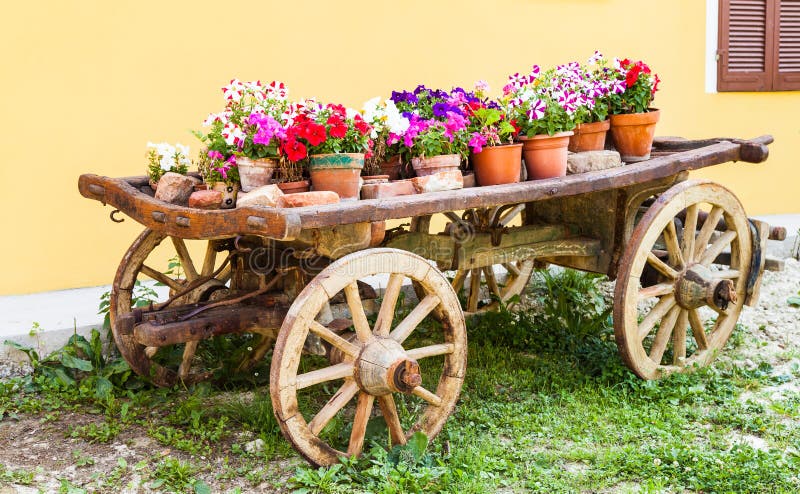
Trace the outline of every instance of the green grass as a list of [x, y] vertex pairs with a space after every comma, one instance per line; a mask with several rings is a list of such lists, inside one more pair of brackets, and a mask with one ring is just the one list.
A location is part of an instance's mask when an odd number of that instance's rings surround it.
[[[723, 359], [708, 368], [658, 381], [641, 381], [623, 366], [616, 351], [608, 308], [596, 288], [597, 279], [570, 271], [541, 275], [534, 283], [532, 296], [539, 301], [537, 311], [511, 312], [505, 310], [468, 321], [469, 350], [467, 374], [459, 404], [438, 438], [389, 451], [371, 443], [364, 458], [325, 469], [302, 466], [287, 474], [293, 480], [281, 483], [278, 460], [296, 457], [278, 430], [266, 387], [223, 390], [206, 385], [191, 389], [159, 390], [116, 383], [110, 395], [100, 398], [92, 389], [57, 385], [39, 376], [0, 384], [0, 411], [9, 416], [44, 416], [63, 409], [96, 413], [99, 423], [74, 429], [75, 435], [87, 441], [103, 441], [134, 427], [143, 427], [158, 443], [191, 455], [191, 461], [153, 456], [142, 469], [143, 482], [157, 490], [204, 491], [207, 482], [244, 485], [242, 493], [271, 480], [275, 488], [303, 492], [451, 492], [459, 494], [493, 492], [797, 492], [800, 488], [800, 395], [791, 391], [774, 398], [766, 388], [798, 378], [798, 365], [786, 376], [762, 361], [753, 369], [740, 368]], [[0, 469], [0, 481], [33, 481], [26, 474]], [[245, 452], [245, 444], [258, 438], [264, 442], [259, 452]], [[752, 344], [742, 331], [733, 340], [742, 348]], [[736, 355], [737, 347], [729, 344], [724, 353]], [[91, 459], [80, 456], [82, 465], [91, 465]], [[763, 441], [763, 447], [753, 447], [754, 439]]]

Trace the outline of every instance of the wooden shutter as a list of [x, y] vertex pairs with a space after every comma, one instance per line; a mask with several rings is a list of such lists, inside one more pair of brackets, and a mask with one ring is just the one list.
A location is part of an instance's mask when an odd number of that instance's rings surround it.
[[775, 0], [720, 0], [719, 16], [718, 63], [718, 91], [767, 91], [771, 89], [774, 74], [772, 69], [776, 53], [773, 49]]
[[778, 26], [774, 52], [777, 65], [773, 75], [773, 90], [800, 90], [800, 0], [780, 0], [776, 17]]

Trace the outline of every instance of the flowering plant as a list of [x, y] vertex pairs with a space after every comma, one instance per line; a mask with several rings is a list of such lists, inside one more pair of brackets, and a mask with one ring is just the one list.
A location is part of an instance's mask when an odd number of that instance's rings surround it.
[[198, 168], [205, 183], [213, 184], [220, 182], [230, 184], [239, 183], [239, 174], [236, 162], [236, 156], [232, 155], [226, 158], [218, 151], [206, 149], [201, 155]]
[[542, 74], [539, 65], [534, 65], [530, 73], [526, 75], [514, 74], [509, 77], [509, 82], [503, 90], [508, 113], [519, 125], [521, 133], [529, 137], [546, 134], [550, 135], [574, 129], [575, 123], [575, 116], [580, 104], [579, 94], [574, 90], [572, 80], [574, 72], [579, 68], [571, 64], [551, 69]]
[[372, 147], [370, 136], [373, 129], [357, 111], [335, 104], [328, 104], [324, 106], [312, 100], [308, 100], [291, 106], [283, 149], [289, 161], [298, 162], [313, 154], [342, 153], [365, 153], [369, 155]]
[[376, 97], [365, 102], [362, 108], [363, 119], [372, 126], [371, 138], [374, 144], [371, 157], [366, 160], [363, 173], [367, 175], [379, 174], [379, 164], [383, 162], [389, 157], [399, 155], [401, 151], [399, 142], [395, 142], [390, 146], [386, 145], [390, 134], [401, 135], [405, 133], [410, 124], [409, 119], [401, 114], [394, 102], [390, 99], [382, 102], [380, 97]]
[[157, 182], [165, 172], [173, 172], [185, 175], [188, 171], [191, 162], [188, 157], [190, 147], [177, 143], [173, 145], [166, 143], [157, 143], [148, 142], [147, 147], [149, 150], [147, 154], [148, 162], [148, 176], [153, 182]]
[[390, 132], [387, 142], [389, 146], [397, 144], [401, 153], [414, 157], [428, 157], [445, 154], [459, 154], [465, 157], [468, 149], [467, 144], [470, 138], [467, 130], [468, 116], [473, 108], [479, 108], [483, 103], [476, 95], [461, 88], [455, 88], [448, 92], [443, 90], [427, 88], [420, 84], [413, 92], [405, 91], [393, 91], [391, 98], [403, 116], [409, 119], [409, 124], [405, 132]]
[[623, 114], [647, 112], [655, 96], [660, 80], [657, 74], [652, 73], [648, 65], [641, 61], [632, 61], [627, 58], [623, 60], [614, 59], [614, 68], [610, 73], [611, 81], [619, 91], [614, 91], [610, 97], [610, 110], [612, 114]]
[[222, 89], [226, 102], [225, 109], [219, 113], [211, 113], [202, 125], [210, 128], [208, 133], [195, 132], [196, 136], [206, 144], [209, 150], [221, 154], [226, 161], [231, 155], [244, 156], [252, 159], [273, 158], [280, 156], [281, 139], [285, 138], [284, 114], [288, 106], [288, 90], [283, 82], [273, 81], [264, 85], [260, 81], [244, 82], [234, 79]]
[[475, 95], [480, 100], [467, 107], [469, 117], [468, 132], [470, 137], [468, 144], [473, 153], [480, 153], [484, 146], [494, 146], [513, 142], [513, 138], [518, 132], [515, 121], [509, 121], [506, 114], [496, 101], [486, 100], [485, 96], [489, 89], [488, 84], [484, 81], [478, 81], [475, 86]]

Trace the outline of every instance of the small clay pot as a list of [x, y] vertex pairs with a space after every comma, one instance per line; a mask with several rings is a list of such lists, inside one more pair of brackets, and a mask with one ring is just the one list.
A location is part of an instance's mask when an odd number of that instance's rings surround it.
[[519, 182], [520, 178], [521, 161], [523, 144], [509, 144], [507, 145], [484, 147], [481, 152], [472, 155], [473, 165], [476, 181], [478, 185], [483, 186], [513, 183]]
[[362, 183], [360, 173], [364, 165], [364, 153], [333, 153], [329, 154], [311, 155], [309, 162], [309, 172], [313, 190], [318, 191], [332, 191], [337, 193], [341, 200], [358, 200]]
[[284, 194], [289, 194], [307, 192], [310, 190], [310, 182], [306, 180], [302, 180], [300, 181], [296, 181], [280, 183], [276, 184], [279, 188]]
[[531, 137], [520, 137], [523, 144], [522, 152], [527, 172], [527, 180], [533, 180], [566, 176], [569, 137], [573, 135], [572, 130], [552, 135], [538, 135]]
[[605, 144], [606, 134], [610, 127], [610, 120], [605, 120], [600, 122], [586, 123], [578, 124], [574, 130], [574, 135], [570, 137], [568, 149], [571, 152], [579, 152], [603, 150]]
[[620, 153], [622, 161], [628, 163], [649, 160], [655, 132], [655, 127], [660, 117], [660, 111], [652, 108], [650, 111], [641, 113], [612, 115], [610, 118], [612, 139], [616, 150]]
[[388, 175], [390, 180], [398, 180], [401, 178], [401, 174], [402, 164], [400, 159], [400, 155], [395, 155], [388, 160], [384, 162], [379, 165], [382, 174]]
[[238, 157], [236, 163], [239, 172], [241, 191], [248, 192], [261, 186], [269, 184], [274, 172], [279, 168], [279, 164], [277, 160], [268, 158], [256, 159], [252, 159], [244, 157]]
[[441, 172], [453, 170], [459, 170], [461, 158], [459, 154], [453, 154], [449, 155], [439, 155], [426, 158], [420, 158], [418, 157], [412, 158], [412, 166], [418, 177], [426, 176]]
[[361, 177], [363, 181], [363, 185], [372, 184], [384, 183], [388, 183], [390, 179], [389, 175], [375, 175], [371, 176], [363, 176]]
[[239, 184], [230, 184], [223, 182], [217, 182], [212, 185], [211, 189], [222, 193], [222, 200], [221, 209], [231, 209], [236, 207], [236, 201], [239, 189]]
[[463, 188], [468, 188], [477, 186], [476, 185], [475, 173], [463, 173]]

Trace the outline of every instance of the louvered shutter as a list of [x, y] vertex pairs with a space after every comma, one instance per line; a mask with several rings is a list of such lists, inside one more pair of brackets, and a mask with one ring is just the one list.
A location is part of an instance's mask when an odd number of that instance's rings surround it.
[[720, 0], [719, 46], [718, 53], [718, 91], [767, 91], [771, 89], [774, 74], [772, 69], [775, 56], [774, 45], [774, 1], [762, 0]]
[[776, 38], [775, 54], [777, 68], [773, 75], [773, 90], [800, 90], [800, 0], [780, 0], [777, 17], [778, 28]]

